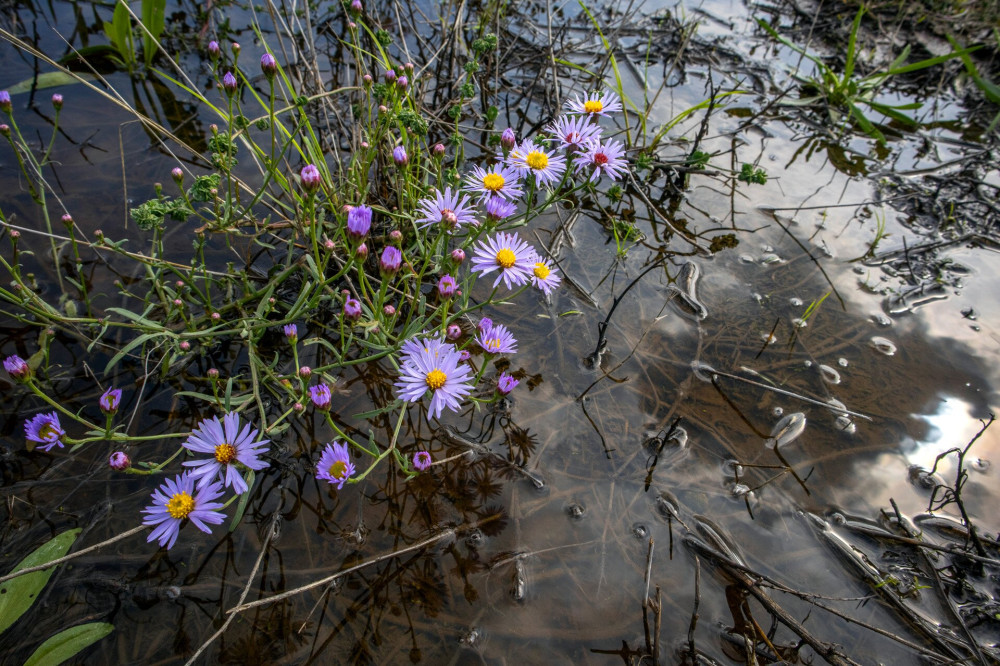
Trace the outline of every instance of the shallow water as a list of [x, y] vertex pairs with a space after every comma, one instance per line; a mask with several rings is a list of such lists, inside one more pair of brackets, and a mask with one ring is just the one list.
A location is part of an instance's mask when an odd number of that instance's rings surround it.
[[[851, 529], [875, 525], [894, 500], [905, 517], [926, 513], [931, 495], [912, 467], [931, 468], [938, 453], [967, 444], [998, 405], [1000, 326], [992, 213], [973, 218], [996, 193], [997, 163], [965, 142], [971, 122], [947, 91], [936, 100], [948, 125], [893, 136], [882, 157], [866, 136], [833, 136], [824, 113], [766, 107], [798, 58], [784, 48], [774, 57], [766, 35], [751, 21], [756, 9], [734, 1], [662, 8], [649, 4], [628, 17], [617, 41], [627, 93], [640, 101], [643, 77], [652, 91], [668, 80], [649, 117], [651, 130], [707, 96], [709, 78], [722, 89], [747, 88], [711, 116], [702, 149], [715, 153], [709, 171], [758, 164], [769, 174], [766, 185], [737, 184], [723, 174], [694, 175], [681, 195], [663, 194], [667, 171], [639, 173], [670, 225], [633, 191], [615, 213], [633, 217], [644, 238], [620, 261], [599, 211], [589, 204], [545, 216], [533, 227], [538, 243], [552, 247], [568, 283], [550, 299], [526, 298], [488, 314], [503, 318], [522, 341], [509, 369], [529, 380], [493, 412], [467, 412], [430, 424], [414, 408], [404, 426], [406, 446], [422, 445], [438, 459], [468, 453], [409, 482], [384, 469], [337, 493], [313, 479], [309, 452], [332, 436], [321, 422], [302, 419], [275, 444], [273, 463], [254, 492], [241, 529], [206, 536], [189, 529], [172, 551], [156, 551], [141, 535], [76, 560], [56, 573], [42, 600], [3, 641], [2, 661], [20, 662], [48, 635], [83, 620], [112, 622], [117, 631], [84, 653], [86, 663], [183, 663], [219, 628], [248, 585], [247, 601], [264, 598], [437, 536], [435, 543], [360, 569], [329, 586], [244, 612], [202, 657], [208, 663], [639, 663], [655, 643], [660, 663], [682, 662], [695, 606], [699, 617], [691, 637], [701, 659], [743, 663], [742, 634], [752, 618], [768, 633], [772, 619], [698, 543], [724, 552], [751, 569], [923, 648], [941, 651], [888, 596], [911, 584], [902, 605], [938, 624], [955, 626], [946, 603], [916, 555]], [[84, 525], [80, 544], [96, 543], [134, 526], [152, 488], [145, 478], [113, 474], [99, 449], [56, 455], [24, 452], [20, 417], [40, 406], [9, 389], [4, 400], [2, 571], [58, 531]], [[128, 201], [144, 201], [174, 163], [125, 112], [77, 86], [66, 88], [66, 141], [56, 145], [62, 197], [82, 227], [124, 238], [123, 161]], [[830, 615], [795, 596], [771, 590], [770, 595], [813, 634], [860, 662], [914, 663], [916, 649]], [[974, 445], [963, 497], [980, 534], [997, 535], [995, 468], [999, 432], [989, 428]], [[354, 419], [385, 394], [386, 367], [345, 367], [335, 387], [335, 411], [351, 429], [391, 434], [392, 423]], [[188, 378], [142, 381], [139, 433], [188, 429], [204, 408], [175, 394]], [[547, 39], [544, 5], [510, 17], [510, 40], [526, 64], [512, 73], [509, 100], [531, 97], [532, 64]], [[110, 353], [88, 354], [66, 335], [54, 349], [67, 374], [54, 388], [66, 401], [94, 402], [91, 379], [75, 371], [85, 360], [100, 372]], [[28, 225], [34, 216], [6, 150], [0, 153], [6, 214]], [[700, 22], [681, 65], [670, 69], [673, 23], [651, 19], [680, 11]], [[600, 53], [575, 5], [563, 5], [576, 63], [587, 64]], [[696, 113], [668, 133], [659, 159], [683, 160], [704, 116]], [[29, 354], [37, 333], [6, 319], [0, 352]], [[31, 61], [4, 45], [5, 86], [31, 75]], [[191, 364], [188, 379], [223, 361], [245, 371], [245, 358], [226, 348]], [[927, 194], [934, 186], [960, 187], [961, 178], [982, 180], [978, 189], [951, 197], [951, 224], [938, 217], [949, 196]], [[543, 100], [507, 112], [520, 131], [547, 120]], [[768, 449], [774, 427], [794, 413], [806, 421], [800, 435]], [[163, 111], [178, 129], [203, 138], [207, 121], [185, 111]], [[861, 553], [882, 570], [896, 570], [902, 583], [878, 586], [863, 578]], [[724, 233], [734, 233], [739, 245], [710, 255], [695, 248]], [[45, 128], [47, 109], [31, 117], [20, 94], [14, 106], [30, 125]], [[55, 4], [55, 24], [69, 30], [76, 5]], [[868, 258], [877, 215], [885, 215], [887, 235]], [[780, 650], [799, 641], [783, 627], [769, 637]], [[995, 624], [975, 628], [984, 646], [997, 641]], [[196, 55], [181, 60], [196, 80], [205, 76]], [[177, 227], [168, 242], [187, 248], [190, 230]], [[193, 8], [181, 6], [187, 31], [199, 29]], [[955, 478], [954, 457], [937, 469], [943, 481]], [[642, 66], [650, 29], [656, 29], [648, 72]], [[599, 326], [620, 296], [601, 346]], [[59, 42], [42, 32], [47, 49], [63, 52]], [[566, 76], [561, 96], [582, 89]], [[889, 91], [886, 98], [908, 100], [909, 90]], [[119, 72], [111, 80], [128, 90], [128, 78]], [[630, 284], [655, 260], [663, 265]], [[660, 588], [659, 636], [653, 607]], [[820, 660], [807, 646], [796, 658]], [[248, 17], [233, 11], [234, 28]]]

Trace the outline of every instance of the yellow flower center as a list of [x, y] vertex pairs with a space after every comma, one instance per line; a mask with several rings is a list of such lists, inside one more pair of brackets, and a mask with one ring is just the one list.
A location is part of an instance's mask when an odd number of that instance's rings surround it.
[[543, 153], [539, 151], [532, 151], [526, 156], [525, 161], [528, 166], [533, 169], [538, 170], [546, 168], [548, 164], [548, 157]]
[[498, 350], [501, 346], [501, 342], [499, 338], [494, 338], [485, 341], [485, 348], [490, 351]]
[[438, 369], [434, 369], [426, 375], [425, 381], [428, 387], [432, 390], [437, 390], [444, 386], [447, 380], [447, 377], [445, 373]]
[[338, 480], [343, 479], [347, 474], [347, 463], [337, 460], [329, 469], [330, 476]]
[[38, 433], [39, 438], [46, 441], [54, 437], [58, 437], [58, 432], [54, 426], [50, 423], [46, 423], [40, 427]]
[[584, 103], [584, 108], [585, 112], [590, 113], [598, 113], [603, 110], [603, 103], [599, 100], [589, 100]]
[[216, 445], [214, 455], [216, 460], [220, 463], [224, 464], [228, 464], [236, 458], [237, 452], [236, 447], [227, 443]]
[[505, 181], [503, 175], [492, 173], [488, 173], [483, 178], [483, 184], [484, 188], [492, 192], [496, 192], [500, 190], [504, 187]]
[[497, 265], [505, 269], [512, 267], [516, 262], [516, 255], [510, 248], [503, 248], [496, 253], [496, 261]]
[[171, 517], [179, 519], [187, 518], [190, 513], [195, 509], [195, 502], [191, 495], [183, 491], [174, 495], [166, 504], [166, 508]]
[[538, 262], [540, 263], [535, 263], [533, 272], [536, 277], [544, 281], [549, 275], [551, 271], [545, 264]]

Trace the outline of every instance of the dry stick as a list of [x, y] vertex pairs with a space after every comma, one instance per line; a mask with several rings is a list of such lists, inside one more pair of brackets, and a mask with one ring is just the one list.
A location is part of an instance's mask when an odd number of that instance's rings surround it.
[[691, 662], [696, 664], [698, 660], [697, 656], [698, 652], [695, 648], [694, 643], [694, 631], [698, 624], [698, 607], [701, 606], [701, 559], [696, 554], [694, 557], [694, 608], [691, 609], [691, 624], [688, 625], [688, 648], [691, 652]]
[[[279, 513], [275, 512], [268, 530], [268, 533], [261, 547], [259, 555], [244, 587], [241, 593], [238, 604], [242, 604], [249, 592], [265, 555], [271, 540], [274, 535]], [[185, 664], [185, 666], [192, 666], [198, 658], [209, 646], [217, 638], [222, 635], [237, 615], [233, 614], [228, 616], [220, 628], [201, 645]]]
[[265, 605], [291, 597], [314, 588], [326, 585], [345, 575], [406, 553], [422, 549], [445, 539], [456, 536], [457, 531], [454, 527], [416, 544], [388, 553], [380, 555], [321, 579], [299, 587], [276, 595], [237, 606], [227, 611], [228, 616], [256, 607]]
[[57, 559], [38, 565], [26, 568], [0, 577], [0, 583], [2, 583], [26, 574], [47, 569], [91, 552], [104, 546], [109, 545], [145, 530], [148, 526], [144, 525], [140, 525], [128, 531], [115, 536], [110, 539]]

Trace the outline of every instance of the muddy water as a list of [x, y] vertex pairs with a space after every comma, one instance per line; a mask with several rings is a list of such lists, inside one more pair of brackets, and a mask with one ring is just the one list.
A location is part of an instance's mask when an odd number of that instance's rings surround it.
[[[794, 595], [771, 591], [770, 596], [813, 635], [862, 663], [912, 663], [921, 648], [947, 653], [912, 617], [955, 628], [948, 602], [915, 552], [861, 535], [857, 526], [875, 528], [892, 501], [910, 518], [926, 513], [932, 494], [919, 477], [939, 453], [967, 443], [997, 406], [998, 330], [995, 247], [989, 243], [989, 215], [973, 216], [976, 199], [995, 195], [996, 165], [965, 144], [969, 121], [947, 92], [936, 102], [956, 124], [894, 136], [881, 158], [867, 137], [834, 134], [823, 111], [793, 111], [767, 105], [791, 81], [786, 68], [799, 60], [786, 49], [774, 54], [741, 3], [709, 3], [684, 8], [701, 23], [680, 68], [669, 68], [670, 53], [653, 52], [646, 72], [636, 50], [653, 26], [666, 45], [678, 37], [652, 5], [636, 16], [641, 30], [619, 37], [627, 92], [640, 101], [643, 77], [652, 91], [668, 82], [649, 115], [651, 130], [706, 97], [709, 76], [720, 89], [753, 89], [713, 112], [701, 149], [714, 154], [707, 174], [693, 174], [683, 193], [663, 194], [666, 171], [639, 172], [660, 214], [634, 192], [612, 211], [634, 219], [643, 238], [621, 259], [593, 204], [546, 216], [534, 227], [539, 242], [553, 248], [567, 282], [549, 301], [528, 298], [490, 313], [518, 332], [522, 347], [509, 366], [526, 380], [508, 403], [429, 426], [414, 410], [405, 428], [408, 444], [426, 446], [436, 459], [469, 453], [408, 483], [385, 472], [337, 494], [313, 481], [308, 452], [331, 433], [304, 421], [276, 445], [274, 464], [251, 503], [244, 526], [232, 534], [192, 535], [168, 553], [155, 551], [139, 537], [81, 559], [56, 576], [23, 641], [4, 640], [4, 660], [23, 660], [45, 636], [85, 619], [113, 622], [117, 631], [86, 653], [89, 663], [180, 663], [202, 645], [238, 601], [269, 532], [270, 543], [246, 600], [269, 596], [441, 534], [434, 544], [367, 567], [329, 586], [246, 612], [207, 650], [207, 663], [602, 663], [679, 662], [692, 643], [703, 659], [744, 663], [742, 636], [754, 621], [768, 634], [772, 620], [759, 601], [750, 601], [710, 550], [857, 620], [898, 636], [910, 645], [837, 618]], [[100, 451], [50, 457], [24, 454], [16, 414], [31, 402], [4, 401], [4, 569], [53, 532], [85, 524], [88, 544], [134, 526], [151, 488], [143, 479], [110, 475]], [[78, 94], [94, 112], [67, 122], [78, 146], [60, 148], [67, 200], [92, 229], [123, 218], [118, 176], [106, 178], [111, 196], [92, 202], [96, 173], [111, 174], [121, 144], [143, 201], [142, 175], [162, 179], [171, 166], [136, 125], [93, 93]], [[963, 496], [980, 533], [997, 535], [995, 472], [1000, 432], [989, 428], [971, 450]], [[344, 370], [337, 385], [337, 409], [345, 417], [368, 410], [387, 377], [384, 367]], [[194, 406], [171, 397], [181, 384], [163, 383], [147, 395], [149, 427], [166, 432], [190, 420]], [[668, 133], [659, 162], [683, 160], [703, 118], [697, 113]], [[723, 172], [747, 162], [767, 169], [766, 185], [737, 184]], [[545, 32], [525, 16], [512, 16], [523, 45], [540, 48]], [[3, 352], [18, 352], [33, 338], [9, 322]], [[879, 585], [866, 580], [859, 553], [898, 582]], [[797, 636], [781, 627], [768, 638], [790, 660]], [[698, 250], [723, 233], [735, 234], [737, 246], [712, 254]], [[931, 192], [977, 177], [983, 184], [948, 198]], [[57, 351], [71, 368], [85, 355], [69, 340]], [[12, 82], [31, 70], [6, 46]], [[87, 383], [78, 377], [59, 388], [80, 400]], [[940, 482], [955, 479], [953, 458], [938, 466]], [[585, 36], [587, 23], [568, 5], [569, 22]], [[585, 37], [575, 52], [582, 63], [594, 49]], [[920, 517], [942, 544], [950, 532]], [[985, 644], [994, 641], [988, 622], [976, 634]], [[879, 217], [886, 234], [870, 254]], [[889, 91], [887, 99], [909, 100], [908, 90]], [[16, 200], [23, 218], [32, 216], [22, 196]], [[958, 516], [953, 505], [938, 513], [942, 520]], [[806, 646], [797, 658], [820, 659]], [[7, 154], [3, 177], [14, 182]]]

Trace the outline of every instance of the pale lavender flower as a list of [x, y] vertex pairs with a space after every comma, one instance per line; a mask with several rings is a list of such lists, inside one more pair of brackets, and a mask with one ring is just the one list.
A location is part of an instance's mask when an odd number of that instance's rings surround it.
[[536, 253], [533, 262], [532, 274], [530, 279], [534, 286], [540, 289], [548, 296], [553, 289], [559, 286], [561, 279], [553, 266]]
[[404, 147], [402, 146], [396, 146], [393, 150], [393, 159], [396, 164], [400, 166], [405, 166], [408, 162], [408, 156]]
[[218, 42], [213, 40], [208, 43], [207, 48], [210, 58], [214, 60], [221, 56], [221, 50], [220, 46]]
[[192, 452], [213, 454], [211, 458], [185, 461], [181, 465], [193, 468], [189, 475], [193, 480], [197, 480], [199, 488], [204, 488], [213, 482], [217, 477], [224, 482], [224, 487], [232, 487], [236, 494], [241, 494], [250, 489], [236, 466], [238, 463], [252, 470], [259, 470], [268, 467], [268, 463], [259, 458], [266, 451], [269, 440], [254, 441], [259, 432], [248, 423], [241, 430], [239, 413], [231, 412], [224, 415], [221, 423], [218, 417], [203, 420], [182, 445]]
[[275, 58], [269, 53], [265, 53], [261, 56], [260, 65], [262, 72], [269, 81], [274, 77], [277, 71], [277, 64]]
[[309, 388], [310, 398], [316, 408], [325, 411], [330, 409], [332, 396], [330, 387], [326, 383], [321, 383]]
[[554, 135], [559, 141], [561, 146], [565, 148], [578, 149], [584, 148], [588, 142], [601, 139], [602, 131], [600, 126], [591, 122], [585, 117], [580, 116], [564, 115], [544, 129]]
[[20, 357], [16, 355], [11, 355], [3, 360], [3, 364], [4, 368], [12, 379], [17, 382], [23, 382], [28, 380], [31, 375], [31, 370], [29, 365]]
[[285, 336], [287, 340], [290, 344], [295, 344], [298, 339], [297, 326], [293, 323], [291, 324], [287, 324], [283, 326], [283, 331]]
[[497, 380], [497, 390], [502, 395], [507, 395], [519, 384], [519, 380], [516, 379], [511, 375], [503, 371], [499, 376]]
[[503, 354], [516, 353], [517, 349], [517, 342], [515, 338], [505, 326], [501, 324], [494, 324], [483, 330], [480, 331], [476, 339], [477, 344], [485, 351], [492, 354]]
[[[461, 361], [461, 353], [454, 345], [434, 340], [422, 340], [422, 347], [417, 346], [418, 351], [407, 354], [400, 368], [400, 377], [396, 384], [398, 398], [411, 402], [419, 401], [429, 389], [433, 394], [428, 410], [428, 418], [438, 418], [445, 407], [455, 411], [459, 409], [463, 398], [472, 391], [471, 379], [472, 371], [467, 365], [459, 365]], [[412, 350], [416, 347], [412, 345], [408, 348]]]
[[516, 136], [514, 130], [508, 127], [501, 133], [500, 142], [504, 151], [510, 151], [516, 144]]
[[481, 242], [476, 248], [475, 254], [472, 259], [472, 271], [484, 275], [499, 268], [499, 274], [493, 284], [494, 288], [503, 280], [508, 289], [525, 284], [533, 267], [531, 260], [535, 254], [534, 250], [515, 233], [500, 232], [494, 237]]
[[519, 170], [511, 166], [499, 164], [486, 169], [477, 166], [473, 167], [472, 173], [467, 176], [466, 188], [472, 191], [480, 193], [484, 198], [493, 197], [501, 197], [507, 199], [514, 199], [523, 195], [523, 190], [519, 182], [520, 176]]
[[573, 100], [568, 100], [565, 105], [569, 112], [575, 114], [585, 115], [591, 118], [595, 118], [599, 116], [608, 116], [611, 112], [622, 111], [622, 106], [619, 96], [613, 92], [608, 91], [601, 93], [595, 93], [588, 95], [582, 100], [575, 94]]
[[624, 158], [625, 150], [623, 144], [614, 140], [610, 140], [604, 143], [591, 142], [584, 153], [578, 157], [575, 165], [577, 173], [589, 171], [588, 180], [595, 183], [602, 175], [606, 175], [613, 180], [617, 180], [628, 170], [628, 163]]
[[143, 521], [144, 525], [155, 526], [146, 542], [158, 541], [161, 547], [171, 548], [176, 541], [183, 521], [187, 519], [205, 533], [211, 533], [210, 525], [218, 525], [224, 521], [225, 517], [219, 510], [223, 508], [223, 504], [215, 501], [223, 494], [223, 485], [218, 482], [212, 482], [195, 490], [195, 481], [191, 473], [186, 472], [172, 479], [166, 480], [152, 495], [153, 504], [142, 510], [148, 515]]
[[38, 414], [24, 423], [26, 439], [42, 446], [35, 447], [45, 451], [49, 451], [56, 446], [63, 447], [62, 439], [66, 434], [60, 423], [58, 413], [54, 411], [46, 414]]
[[419, 471], [425, 471], [432, 465], [432, 458], [429, 452], [425, 451], [417, 451], [413, 457], [413, 467]]
[[234, 95], [238, 87], [238, 82], [235, 76], [230, 72], [226, 72], [222, 80], [222, 85], [226, 93], [230, 96]]
[[450, 187], [446, 187], [444, 192], [435, 192], [434, 197], [420, 200], [417, 205], [417, 213], [422, 216], [415, 220], [415, 224], [420, 228], [439, 223], [451, 230], [457, 229], [464, 224], [476, 225], [475, 213], [470, 204], [470, 200], [468, 196], [459, 192], [453, 193]]
[[326, 446], [320, 457], [317, 467], [316, 479], [324, 480], [340, 489], [355, 472], [355, 467], [350, 460], [350, 456], [347, 446], [335, 441]]
[[401, 90], [405, 90], [408, 87], [409, 81], [408, 77], [406, 75], [402, 75], [397, 78], [395, 85]]
[[365, 205], [354, 206], [348, 213], [347, 222], [347, 228], [349, 235], [355, 238], [361, 238], [368, 234], [371, 228], [372, 216], [372, 209]]
[[485, 203], [485, 209], [487, 221], [494, 223], [499, 222], [514, 214], [517, 209], [517, 204], [499, 197], [492, 197]]
[[552, 153], [546, 148], [528, 140], [515, 147], [510, 153], [507, 159], [509, 164], [530, 175], [534, 174], [536, 186], [557, 185], [566, 169], [566, 160], [564, 156]]
[[493, 326], [493, 322], [491, 318], [487, 317], [483, 317], [477, 324], [477, 332], [481, 334]]
[[99, 406], [102, 412], [106, 414], [115, 414], [119, 407], [122, 395], [122, 390], [118, 389], [108, 388], [99, 399]]

